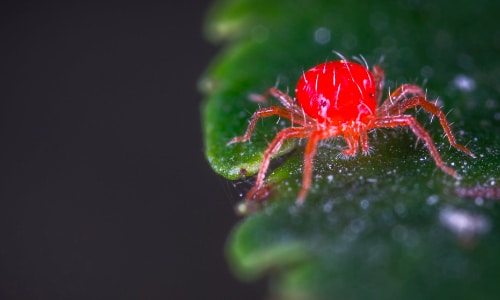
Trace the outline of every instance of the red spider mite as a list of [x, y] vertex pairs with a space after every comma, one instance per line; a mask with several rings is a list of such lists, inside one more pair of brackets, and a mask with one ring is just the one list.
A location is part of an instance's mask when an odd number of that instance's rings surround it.
[[364, 154], [369, 153], [368, 131], [376, 128], [409, 127], [418, 138], [423, 140], [436, 165], [444, 172], [458, 179], [461, 178], [455, 170], [445, 165], [431, 137], [412, 115], [404, 114], [407, 109], [420, 107], [432, 115], [437, 117], [451, 146], [473, 157], [476, 157], [468, 148], [457, 143], [449, 124], [440, 108], [427, 100], [425, 91], [419, 86], [412, 84], [403, 84], [391, 93], [385, 101], [381, 102], [385, 76], [383, 69], [377, 65], [373, 66], [372, 71], [368, 70], [367, 62], [363, 65], [349, 61], [340, 55], [341, 60], [322, 63], [303, 73], [296, 86], [295, 93], [297, 102], [290, 96], [274, 87], [270, 88], [263, 96], [271, 95], [279, 100], [283, 106], [272, 106], [259, 109], [252, 116], [247, 130], [243, 136], [233, 138], [228, 144], [249, 141], [258, 119], [274, 115], [290, 120], [293, 126], [279, 131], [264, 153], [254, 186], [246, 195], [246, 200], [256, 199], [261, 188], [272, 157], [280, 148], [285, 140], [295, 138], [299, 139], [308, 138], [304, 154], [302, 186], [296, 200], [297, 205], [303, 203], [310, 188], [313, 168], [313, 161], [319, 141], [343, 135], [347, 145], [342, 153], [347, 156], [355, 156], [360, 145]]

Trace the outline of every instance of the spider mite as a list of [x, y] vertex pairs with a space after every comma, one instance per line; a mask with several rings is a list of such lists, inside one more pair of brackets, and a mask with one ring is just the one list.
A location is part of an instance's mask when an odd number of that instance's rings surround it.
[[343, 135], [348, 147], [342, 151], [345, 156], [355, 156], [361, 146], [362, 153], [367, 154], [369, 150], [368, 131], [376, 128], [409, 127], [418, 138], [424, 142], [437, 167], [446, 173], [458, 179], [460, 178], [456, 171], [444, 163], [430, 135], [416, 120], [412, 115], [404, 114], [407, 109], [419, 107], [438, 118], [450, 145], [472, 157], [476, 157], [468, 148], [457, 143], [444, 114], [440, 109], [426, 98], [426, 94], [420, 86], [412, 84], [403, 84], [391, 93], [386, 100], [381, 101], [385, 75], [383, 69], [375, 64], [370, 72], [366, 63], [363, 65], [349, 61], [339, 55], [341, 60], [322, 63], [304, 72], [298, 82], [295, 90], [296, 102], [291, 96], [272, 86], [264, 95], [271, 95], [279, 100], [283, 106], [272, 106], [259, 109], [252, 116], [247, 130], [243, 136], [233, 138], [228, 144], [249, 141], [258, 119], [274, 115], [290, 120], [293, 126], [279, 131], [264, 153], [254, 187], [246, 194], [246, 200], [253, 200], [263, 186], [264, 179], [272, 157], [280, 148], [286, 139], [308, 139], [304, 154], [302, 187], [295, 201], [299, 204], [303, 203], [310, 188], [313, 168], [313, 161], [319, 141]]

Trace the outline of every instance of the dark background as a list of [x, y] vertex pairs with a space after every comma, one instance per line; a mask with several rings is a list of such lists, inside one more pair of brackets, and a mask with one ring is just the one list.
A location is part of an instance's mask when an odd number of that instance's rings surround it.
[[196, 87], [198, 79], [218, 50], [202, 38], [202, 22], [210, 3], [206, 1], [178, 1], [174, 3], [119, 2], [112, 4], [67, 1], [59, 3], [15, 2], [0, 8], [0, 299], [260, 299], [265, 288], [263, 282], [249, 285], [238, 282], [230, 273], [224, 257], [224, 241], [237, 219], [232, 210], [237, 199], [229, 194], [233, 188], [213, 173], [204, 159], [200, 120], [200, 102], [202, 98]]

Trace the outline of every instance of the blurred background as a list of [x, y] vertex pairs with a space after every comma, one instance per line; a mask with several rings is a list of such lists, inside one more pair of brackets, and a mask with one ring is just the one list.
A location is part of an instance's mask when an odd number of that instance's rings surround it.
[[18, 1], [0, 6], [0, 226], [0, 299], [260, 299], [266, 287], [262, 282], [247, 285], [239, 282], [230, 273], [224, 257], [225, 240], [237, 219], [232, 209], [237, 200], [231, 194], [233, 187], [213, 173], [204, 159], [200, 122], [200, 104], [202, 97], [196, 87], [198, 79], [219, 49], [202, 38], [202, 24], [210, 2], [202, 1], [114, 3], [68, 2], [37, 2]]

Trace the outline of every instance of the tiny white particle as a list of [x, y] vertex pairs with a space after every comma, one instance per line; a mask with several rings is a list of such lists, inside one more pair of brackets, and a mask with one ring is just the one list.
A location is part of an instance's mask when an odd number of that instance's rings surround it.
[[328, 175], [327, 178], [327, 179], [330, 184], [333, 180], [333, 175]]
[[399, 215], [401, 215], [401, 216], [406, 214], [406, 208], [404, 204], [402, 203], [397, 203], [394, 207], [395, 212]]
[[465, 210], [455, 209], [450, 207], [446, 207], [441, 210], [439, 215], [439, 219], [441, 224], [456, 234], [460, 236], [469, 236], [479, 234], [483, 234], [489, 231], [491, 227], [490, 220], [484, 216], [479, 214], [474, 214], [469, 212]]
[[360, 204], [361, 208], [365, 209], [365, 210], [369, 207], [370, 203], [368, 200], [364, 199], [362, 200], [361, 200]]
[[439, 200], [439, 197], [436, 195], [432, 195], [427, 198], [427, 203], [428, 205], [432, 205], [436, 204]]
[[320, 27], [316, 29], [314, 33], [314, 39], [316, 43], [324, 45], [325, 44], [329, 42], [331, 37], [330, 30], [324, 27]]
[[476, 87], [476, 83], [474, 79], [466, 75], [462, 74], [458, 74], [453, 80], [453, 85], [460, 90], [465, 92], [469, 92], [475, 89]]
[[331, 212], [331, 211], [333, 207], [333, 202], [331, 201], [326, 202], [323, 206], [323, 211], [327, 213], [330, 212]]

